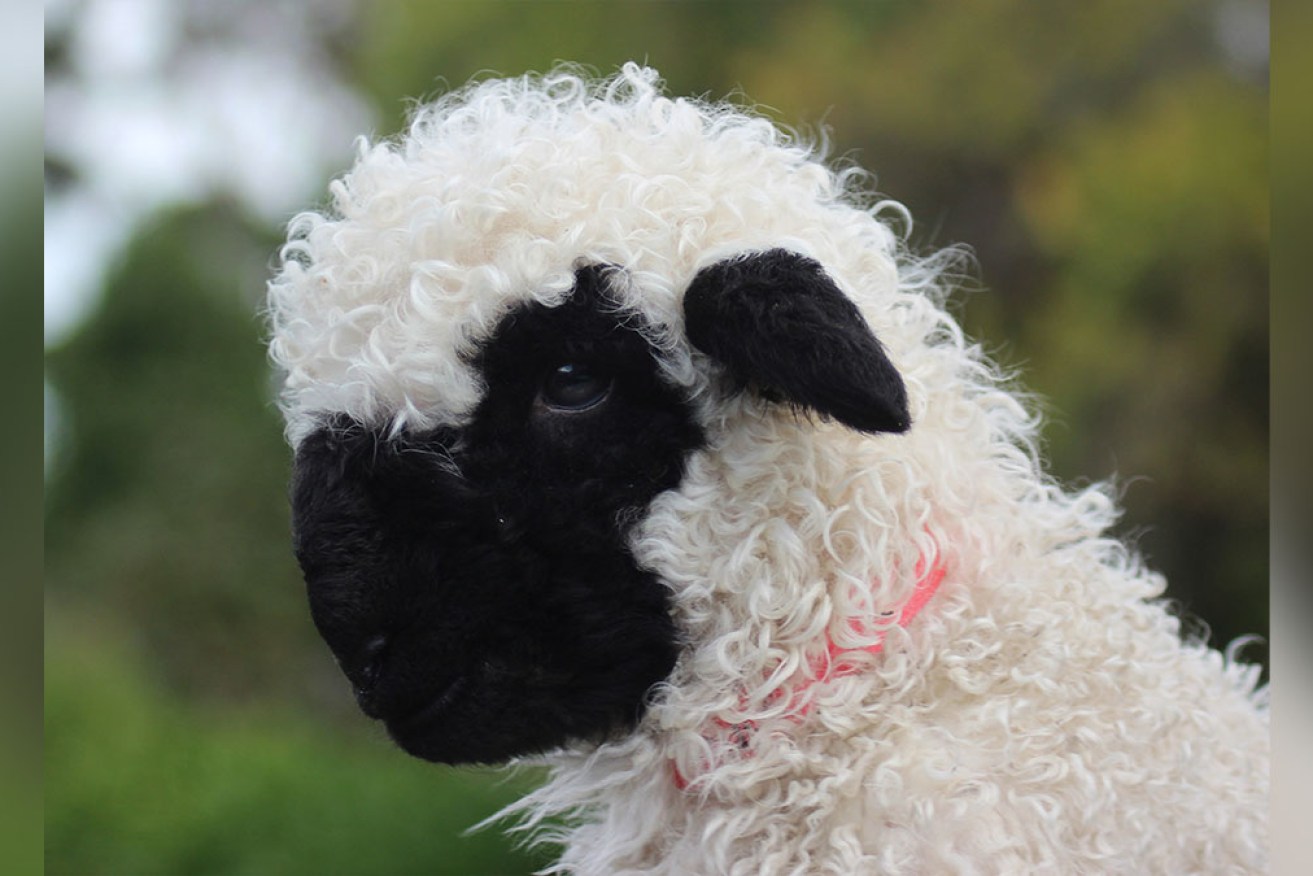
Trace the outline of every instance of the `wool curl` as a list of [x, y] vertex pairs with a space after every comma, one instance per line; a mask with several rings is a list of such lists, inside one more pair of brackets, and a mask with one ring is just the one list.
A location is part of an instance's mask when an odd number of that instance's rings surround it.
[[[640, 315], [666, 379], [688, 397], [707, 436], [677, 488], [658, 496], [632, 536], [633, 555], [669, 587], [672, 612], [685, 641], [673, 674], [653, 691], [642, 724], [623, 738], [546, 754], [549, 781], [502, 814], [520, 819], [518, 830], [564, 849], [550, 873], [1258, 873], [1266, 869], [1267, 708], [1257, 669], [1187, 640], [1161, 599], [1165, 583], [1108, 531], [1119, 515], [1112, 489], [1102, 483], [1070, 493], [1045, 474], [1038, 450], [1039, 419], [1031, 404], [965, 336], [945, 305], [962, 253], [912, 254], [895, 227], [911, 227], [905, 208], [875, 196], [862, 170], [827, 166], [823, 146], [782, 130], [748, 107], [664, 96], [656, 71], [630, 64], [606, 80], [564, 66], [544, 75], [473, 83], [417, 110], [403, 136], [359, 145], [355, 166], [331, 187], [331, 204], [295, 218], [269, 293], [273, 360], [287, 374], [281, 403], [294, 445], [331, 411], [398, 431], [464, 424], [484, 391], [470, 357], [510, 308], [527, 300], [559, 304], [582, 263], [622, 268], [617, 308]], [[905, 435], [867, 436], [738, 390], [683, 335], [682, 293], [698, 270], [727, 257], [780, 246], [817, 260], [870, 324], [906, 383], [913, 428]], [[946, 570], [940, 591], [907, 628], [869, 620], [908, 601], [927, 562]], [[826, 643], [845, 648], [860, 671], [822, 679]]]

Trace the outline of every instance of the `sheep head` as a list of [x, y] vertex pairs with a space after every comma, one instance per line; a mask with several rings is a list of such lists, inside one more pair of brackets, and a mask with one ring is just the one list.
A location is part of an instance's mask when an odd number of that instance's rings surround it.
[[[517, 304], [464, 356], [484, 391], [466, 421], [416, 430], [328, 411], [297, 446], [292, 495], [296, 553], [307, 583], [313, 617], [368, 716], [382, 720], [397, 743], [416, 756], [442, 762], [492, 762], [623, 732], [637, 723], [655, 686], [669, 676], [682, 636], [671, 615], [667, 584], [637, 562], [629, 546], [631, 531], [655, 496], [678, 485], [688, 454], [706, 445], [697, 410], [684, 391], [666, 379], [642, 314], [627, 310], [616, 289], [627, 282], [621, 269], [592, 265], [575, 270], [571, 292], [552, 306], [534, 301]], [[699, 270], [682, 298], [689, 341], [737, 392], [755, 392], [868, 432], [905, 430], [909, 424], [903, 383], [859, 312], [815, 262], [783, 249], [725, 259]]]

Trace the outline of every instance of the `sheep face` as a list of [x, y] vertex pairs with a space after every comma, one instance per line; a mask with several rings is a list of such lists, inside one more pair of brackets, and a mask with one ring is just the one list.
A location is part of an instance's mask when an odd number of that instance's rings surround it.
[[[664, 583], [634, 560], [627, 537], [655, 496], [678, 485], [687, 456], [705, 444], [692, 401], [661, 377], [660, 360], [637, 313], [626, 312], [610, 290], [616, 270], [589, 266], [576, 272], [573, 292], [558, 306], [524, 302], [509, 312], [471, 358], [486, 389], [467, 424], [398, 434], [339, 415], [329, 417], [297, 447], [293, 492], [296, 552], [307, 582], [314, 621], [352, 683], [365, 714], [383, 720], [394, 739], [413, 755], [441, 762], [493, 762], [627, 729], [642, 715], [648, 694], [675, 666], [679, 642]], [[692, 343], [718, 363], [729, 385], [821, 413], [862, 431], [901, 431], [908, 426], [904, 386], [858, 311], [815, 262], [780, 249], [716, 263], [699, 272], [684, 295], [687, 329]]]
[[488, 390], [467, 425], [388, 437], [385, 430], [338, 418], [317, 429], [297, 449], [293, 495], [296, 549], [307, 582], [314, 621], [352, 683], [362, 710], [384, 721], [395, 740], [412, 755], [443, 762], [494, 761], [627, 727], [641, 714], [647, 689], [667, 675], [676, 659], [676, 639], [661, 583], [636, 565], [624, 544], [627, 531], [654, 495], [678, 483], [684, 457], [703, 440], [686, 403], [658, 378], [654, 353], [630, 319], [618, 319], [607, 293], [604, 269], [580, 269], [572, 296], [558, 308], [526, 303], [507, 315], [473, 362]]

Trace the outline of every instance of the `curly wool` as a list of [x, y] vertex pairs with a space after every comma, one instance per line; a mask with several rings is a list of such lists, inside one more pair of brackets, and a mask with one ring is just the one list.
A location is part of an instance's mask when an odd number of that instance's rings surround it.
[[[270, 294], [273, 358], [287, 373], [282, 403], [294, 445], [329, 411], [400, 430], [464, 424], [483, 392], [471, 355], [513, 305], [529, 300], [559, 304], [582, 263], [623, 268], [622, 307], [642, 315], [666, 379], [690, 398], [707, 436], [678, 488], [658, 496], [633, 536], [632, 552], [667, 585], [685, 648], [636, 731], [620, 740], [548, 754], [551, 780], [513, 807], [525, 829], [564, 843], [555, 871], [586, 873], [929, 873], [1260, 872], [1266, 867], [1267, 712], [1257, 670], [1188, 640], [1160, 601], [1164, 583], [1108, 532], [1118, 511], [1103, 485], [1068, 494], [1045, 475], [1036, 448], [1038, 420], [945, 310], [947, 254], [919, 260], [906, 252], [889, 219], [906, 220], [902, 207], [872, 198], [859, 169], [831, 170], [817, 148], [741, 108], [662, 96], [656, 72], [628, 64], [615, 78], [595, 83], [571, 70], [471, 85], [419, 110], [404, 137], [361, 147], [355, 167], [333, 186], [330, 208], [297, 216]], [[864, 436], [737, 390], [683, 335], [682, 293], [698, 270], [729, 256], [780, 247], [815, 259], [861, 310], [906, 383], [914, 427], [905, 435]], [[868, 621], [908, 601], [927, 557], [947, 570], [941, 590], [907, 628]], [[828, 641], [850, 649], [863, 670], [816, 682]], [[884, 636], [878, 655], [859, 650]], [[734, 728], [755, 728], [748, 746]]]

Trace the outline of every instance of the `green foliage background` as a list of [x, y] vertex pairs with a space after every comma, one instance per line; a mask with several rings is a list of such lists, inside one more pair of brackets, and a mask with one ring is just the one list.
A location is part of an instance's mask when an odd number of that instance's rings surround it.
[[[1169, 595], [1211, 629], [1215, 644], [1267, 630], [1267, 97], [1265, 73], [1238, 69], [1220, 49], [1209, 2], [1104, 0], [1080, 4], [901, 2], [806, 3], [380, 2], [362, 6], [350, 36], [334, 48], [346, 74], [378, 105], [381, 135], [401, 127], [408, 102], [486, 71], [517, 73], [569, 58], [607, 72], [629, 58], [653, 63], [676, 93], [721, 96], [742, 90], [782, 123], [808, 130], [830, 126], [834, 151], [877, 172], [880, 190], [912, 208], [918, 247], [971, 243], [980, 267], [956, 303], [965, 325], [1046, 400], [1046, 440], [1055, 475], [1071, 481], [1119, 477], [1127, 509], [1124, 531], [1171, 581]], [[279, 232], [226, 203], [205, 203], [168, 215], [138, 235], [109, 278], [99, 309], [47, 357], [47, 376], [60, 397], [64, 424], [47, 478], [46, 739], [48, 873], [521, 873], [550, 857], [516, 851], [495, 830], [461, 838], [459, 833], [523, 790], [491, 773], [437, 768], [405, 758], [361, 718], [310, 624], [289, 546], [285, 487], [289, 466], [263, 348], [260, 301]]]

